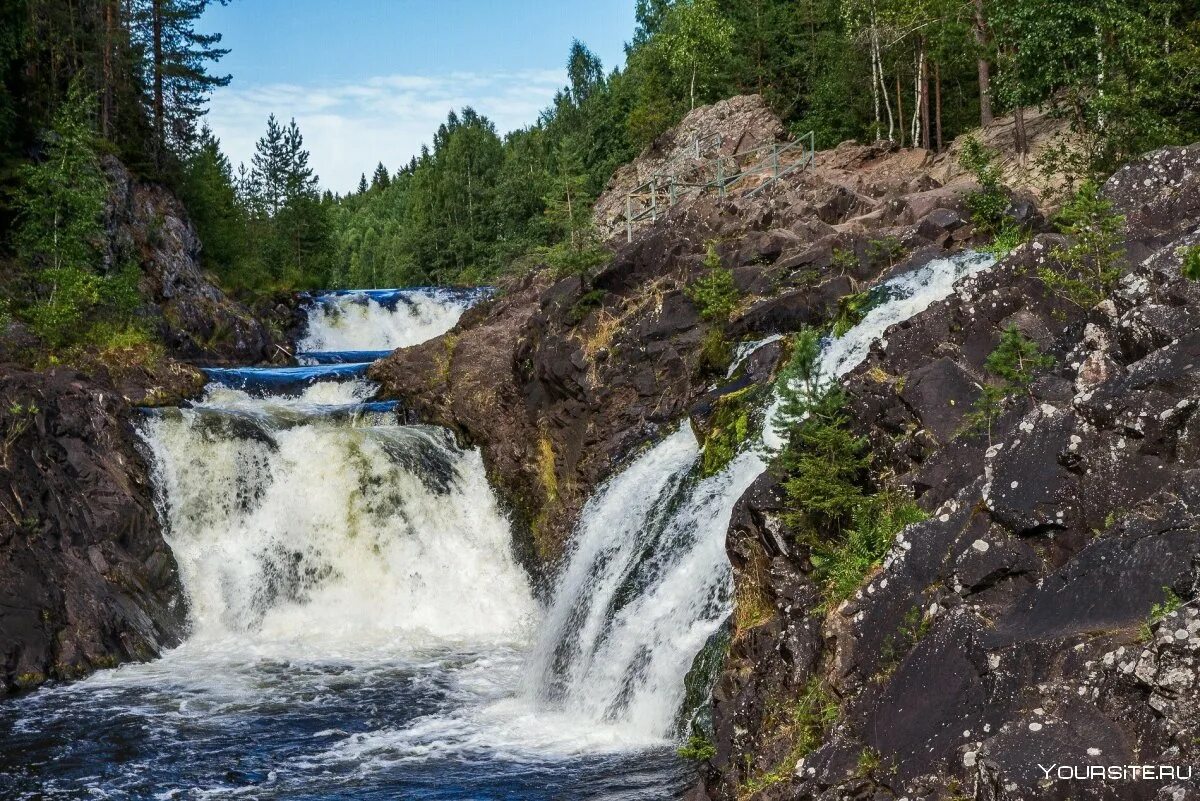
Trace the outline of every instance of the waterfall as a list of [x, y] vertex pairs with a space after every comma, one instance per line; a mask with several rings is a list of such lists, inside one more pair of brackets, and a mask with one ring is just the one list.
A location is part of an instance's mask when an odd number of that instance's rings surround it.
[[479, 453], [458, 451], [445, 431], [431, 427], [394, 425], [394, 414], [368, 408], [341, 417], [329, 414], [346, 406], [301, 410], [310, 420], [296, 420], [297, 405], [277, 409], [266, 403], [249, 412], [246, 399], [221, 390], [210, 392], [198, 407], [149, 419], [144, 434], [153, 451], [169, 541], [188, 595], [194, 637], [210, 640], [251, 635], [258, 641], [293, 644], [300, 653], [331, 647], [367, 648], [444, 641], [499, 642], [517, 640], [535, 610], [526, 579], [511, 554], [509, 530], [489, 488]]
[[[765, 468], [770, 455], [783, 444], [777, 395], [762, 415], [765, 423], [761, 440], [748, 446], [720, 474], [707, 478], [698, 477], [699, 445], [687, 424], [633, 461], [597, 491], [586, 505], [537, 645], [526, 691], [547, 704], [584, 719], [618, 724], [644, 736], [670, 737], [684, 692], [684, 677], [702, 646], [731, 612], [732, 577], [724, 549], [726, 532], [735, 502]], [[834, 381], [856, 367], [891, 326], [908, 319], [951, 292], [957, 280], [994, 264], [991, 256], [970, 252], [931, 263], [883, 283], [873, 290], [875, 306], [842, 337], [825, 339], [821, 355], [822, 373]]]
[[602, 487], [585, 506], [567, 568], [560, 581], [533, 660], [532, 691], [543, 699], [585, 719], [618, 723], [645, 737], [670, 737], [684, 693], [683, 678], [707, 639], [729, 612], [732, 577], [723, 546], [732, 506], [765, 466], [758, 456], [747, 450], [718, 475], [706, 479], [696, 476], [700, 447], [686, 423]]
[[324, 358], [336, 358], [344, 352], [387, 351], [420, 343], [449, 331], [468, 307], [489, 294], [487, 289], [456, 290], [440, 289], [379, 290], [345, 290], [320, 293], [312, 296], [306, 307], [307, 314], [306, 333], [297, 344], [297, 350], [304, 356], [320, 358], [314, 354], [335, 354]]
[[[486, 643], [519, 641], [536, 610], [525, 574], [513, 558], [508, 526], [489, 487], [479, 452], [460, 450], [442, 428], [398, 425], [391, 404], [367, 402], [375, 388], [363, 378], [366, 362], [324, 359], [318, 352], [309, 367], [211, 369], [205, 396], [191, 406], [150, 415], [141, 432], [151, 451], [167, 541], [175, 555], [189, 603], [193, 641], [246, 640], [278, 644], [284, 653], [312, 654], [328, 648], [363, 651], [450, 642]], [[304, 346], [373, 349], [418, 340], [450, 327], [477, 293], [391, 290], [321, 295], [308, 307], [309, 333]]]
[[[477, 294], [392, 290], [317, 294], [309, 303], [304, 367], [212, 369], [203, 398], [180, 408], [148, 411], [140, 431], [152, 457], [158, 506], [189, 604], [190, 636], [156, 662], [125, 665], [0, 707], [0, 731], [8, 731], [12, 746], [0, 753], [0, 783], [20, 797], [55, 795], [184, 798], [520, 798], [526, 801], [585, 798], [637, 801], [678, 797], [696, 776], [675, 754], [675, 737], [691, 663], [732, 610], [732, 576], [723, 545], [734, 503], [765, 468], [778, 438], [775, 404], [765, 411], [766, 431], [716, 476], [700, 475], [700, 447], [687, 423], [634, 457], [586, 502], [550, 605], [540, 609], [512, 552], [511, 533], [487, 481], [480, 453], [459, 448], [442, 428], [399, 424], [392, 403], [374, 401], [365, 364], [382, 350], [448, 329]], [[846, 336], [824, 343], [825, 373], [839, 377], [856, 365], [886, 329], [948, 293], [957, 277], [987, 266], [982, 256], [938, 261], [878, 287], [875, 307]]]
[[[865, 359], [874, 343], [882, 339], [888, 328], [907, 320], [929, 307], [933, 303], [950, 295], [957, 281], [992, 266], [996, 260], [991, 254], [967, 251], [947, 258], [934, 259], [923, 266], [888, 280], [871, 290], [873, 306], [860, 321], [839, 338], [828, 337], [823, 344], [820, 360], [820, 374], [830, 381], [842, 378]], [[783, 428], [788, 421], [780, 419], [781, 398], [776, 394], [766, 412], [762, 439], [769, 451], [776, 451], [784, 445]]]

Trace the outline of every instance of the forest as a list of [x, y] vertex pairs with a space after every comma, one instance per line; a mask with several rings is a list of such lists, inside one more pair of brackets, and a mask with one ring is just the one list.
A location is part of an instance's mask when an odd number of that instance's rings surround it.
[[1188, 0], [711, 0], [636, 0], [637, 26], [620, 68], [609, 69], [580, 41], [565, 43], [567, 83], [532, 125], [505, 133], [471, 107], [452, 111], [420, 152], [404, 165], [377, 165], [348, 196], [322, 191], [295, 121], [269, 116], [251, 164], [233, 166], [203, 122], [208, 94], [231, 79], [220, 72], [221, 38], [196, 29], [209, 0], [0, 0], [0, 258], [5, 264], [0, 314], [22, 320], [49, 344], [138, 335], [136, 274], [99, 256], [106, 183], [103, 160], [114, 155], [138, 176], [163, 183], [181, 196], [199, 233], [206, 267], [226, 289], [246, 297], [299, 288], [477, 283], [540, 264], [583, 275], [606, 258], [590, 226], [590, 204], [614, 172], [694, 107], [740, 93], [761, 93], [794, 134], [814, 130], [818, 149], [849, 139], [881, 139], [936, 150], [997, 115], [1016, 113], [1018, 138], [1023, 109], [1042, 105], [1068, 120], [1083, 149], [1056, 169], [1101, 176], [1134, 153], [1200, 139], [1200, 8]]

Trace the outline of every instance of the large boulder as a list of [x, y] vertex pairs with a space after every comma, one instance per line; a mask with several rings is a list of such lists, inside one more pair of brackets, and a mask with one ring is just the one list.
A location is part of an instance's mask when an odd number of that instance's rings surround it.
[[155, 508], [149, 474], [132, 428], [133, 409], [112, 386], [66, 369], [37, 373], [8, 367], [0, 368], [0, 429], [4, 436], [0, 458], [0, 694], [30, 688], [50, 679], [72, 679], [128, 660], [144, 660], [181, 641], [186, 609], [173, 555], [163, 539]]

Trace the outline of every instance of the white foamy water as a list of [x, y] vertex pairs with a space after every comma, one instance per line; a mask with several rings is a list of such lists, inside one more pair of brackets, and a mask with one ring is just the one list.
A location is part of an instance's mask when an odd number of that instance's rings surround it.
[[498, 510], [477, 452], [457, 452], [443, 431], [421, 427], [365, 426], [315, 422], [253, 437], [212, 436], [201, 411], [186, 411], [178, 418], [159, 417], [147, 422], [145, 436], [155, 455], [168, 538], [189, 597], [194, 636], [207, 639], [252, 634], [258, 641], [293, 643], [299, 656], [348, 643], [356, 648], [449, 642], [502, 642], [519, 638], [535, 609], [525, 575], [512, 557], [507, 523]]
[[614, 724], [639, 737], [672, 737], [684, 692], [684, 678], [697, 654], [730, 611], [732, 585], [724, 537], [735, 502], [766, 466], [754, 452], [744, 452], [716, 476], [701, 479], [697, 474], [700, 447], [686, 423], [603, 486], [586, 505], [565, 573], [561, 578], [534, 655], [527, 690], [542, 702], [576, 719]]
[[[891, 279], [872, 290], [883, 294], [885, 299], [869, 311], [861, 321], [840, 337], [831, 339], [824, 343], [820, 360], [820, 371], [827, 381], [833, 381], [847, 374], [865, 359], [874, 343], [882, 339], [888, 328], [911, 318], [936, 302], [949, 296], [958, 280], [992, 266], [997, 260], [989, 254], [968, 251], [943, 259], [936, 259], [919, 268]], [[765, 416], [763, 442], [770, 451], [777, 451], [785, 444], [781, 427], [788, 423], [780, 415], [781, 399], [776, 395]]]
[[297, 351], [358, 351], [387, 350], [419, 344], [449, 331], [468, 307], [480, 297], [479, 293], [457, 292], [446, 290], [389, 290], [350, 292], [317, 296], [309, 306], [306, 333], [297, 345]]
[[[478, 452], [459, 450], [439, 428], [397, 425], [393, 414], [366, 403], [373, 388], [366, 380], [324, 380], [275, 394], [266, 370], [242, 389], [213, 384], [195, 407], [158, 413], [144, 424], [168, 536], [188, 597], [192, 633], [186, 643], [153, 663], [128, 665], [0, 707], [13, 747], [0, 753], [0, 783], [9, 782], [16, 798], [68, 797], [196, 799], [510, 798], [534, 801], [581, 798], [641, 801], [675, 798], [695, 777], [673, 754], [686, 675], [695, 657], [732, 610], [732, 585], [723, 542], [735, 502], [761, 472], [778, 433], [768, 424], [763, 448], [749, 447], [715, 477], [699, 477], [699, 447], [688, 424], [646, 450], [597, 490], [584, 509], [550, 606], [540, 610], [512, 553], [508, 524], [497, 508]], [[313, 307], [308, 349], [377, 350], [441, 333], [458, 315], [437, 299], [423, 312], [389, 311], [388, 298], [344, 303]], [[991, 264], [984, 256], [939, 261], [886, 283], [887, 298], [842, 338], [828, 342], [822, 360], [831, 379], [850, 371], [887, 329], [949, 293], [955, 279]]]

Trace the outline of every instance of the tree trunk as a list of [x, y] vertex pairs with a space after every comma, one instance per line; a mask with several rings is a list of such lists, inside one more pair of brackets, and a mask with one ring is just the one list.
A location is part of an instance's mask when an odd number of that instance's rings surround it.
[[1018, 105], [1014, 110], [1014, 131], [1016, 150], [1023, 163], [1024, 157], [1028, 152], [1028, 145], [1024, 117], [1024, 111], [1023, 106]]
[[978, 80], [980, 96], [980, 112], [981, 126], [986, 126], [993, 121], [993, 114], [991, 102], [990, 71], [990, 65], [984, 53], [990, 38], [984, 14], [984, 0], [974, 0], [975, 14], [975, 39], [980, 52], [977, 62]]
[[690, 109], [694, 111], [695, 105], [695, 89], [697, 66], [694, 61], [691, 74], [690, 89]]
[[942, 152], [943, 146], [942, 113], [941, 90], [940, 65], [936, 62], [934, 66], [935, 74], [935, 80], [934, 84], [935, 98], [936, 138], [936, 142], [937, 152]]
[[904, 119], [902, 97], [902, 86], [899, 71], [897, 71], [896, 80], [896, 90], [897, 112], [899, 123], [898, 125], [900, 137], [899, 145], [904, 148]]
[[115, 47], [115, 13], [114, 5], [117, 0], [104, 0], [103, 11], [103, 26], [102, 87], [100, 117], [100, 133], [102, 137], [107, 139], [111, 137], [114, 100], [114, 84], [113, 51]]
[[163, 23], [163, 0], [152, 0], [153, 76], [153, 110], [156, 157], [156, 163], [161, 167], [161, 160], [165, 144], [164, 70]]
[[921, 137], [922, 147], [927, 150], [932, 150], [930, 112], [930, 92], [929, 69], [923, 46], [922, 50], [921, 69]]

